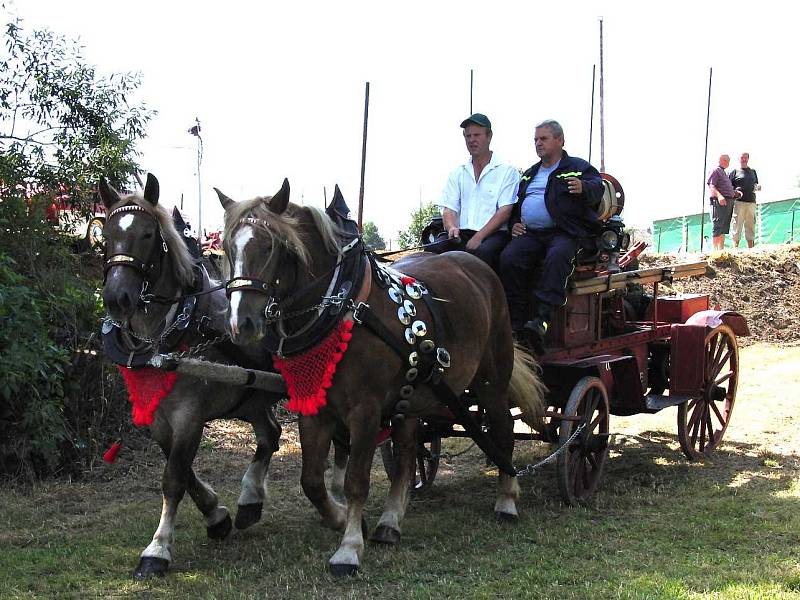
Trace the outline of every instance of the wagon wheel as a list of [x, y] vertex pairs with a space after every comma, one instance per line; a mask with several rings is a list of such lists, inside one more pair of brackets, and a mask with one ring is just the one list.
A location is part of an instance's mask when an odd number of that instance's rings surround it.
[[678, 432], [681, 449], [690, 461], [709, 456], [716, 448], [722, 439], [730, 420], [735, 400], [738, 380], [738, 346], [735, 335], [729, 326], [722, 324], [710, 331], [705, 338], [705, 359], [704, 376], [701, 391], [698, 395], [678, 406]]
[[586, 502], [596, 490], [600, 482], [609, 450], [609, 403], [606, 389], [600, 378], [587, 376], [578, 381], [572, 391], [562, 414], [566, 417], [580, 416], [581, 421], [571, 421], [563, 420], [559, 428], [559, 448], [565, 445], [581, 424], [585, 424], [584, 428], [557, 458], [557, 478], [562, 499], [569, 505]]
[[[415, 474], [415, 479], [411, 486], [414, 493], [421, 493], [432, 485], [435, 479], [438, 469], [441, 451], [441, 437], [436, 436], [428, 441], [417, 440], [417, 454]], [[390, 480], [394, 478], [396, 463], [392, 441], [390, 437], [380, 447], [381, 456], [385, 471]]]
[[102, 248], [104, 241], [103, 232], [105, 221], [102, 217], [94, 217], [88, 222], [86, 233], [86, 239], [89, 249], [98, 249]]

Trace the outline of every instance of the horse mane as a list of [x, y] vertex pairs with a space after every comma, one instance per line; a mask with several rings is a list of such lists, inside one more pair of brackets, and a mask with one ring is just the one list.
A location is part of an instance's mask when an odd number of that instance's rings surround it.
[[260, 228], [271, 237], [273, 245], [277, 241], [282, 243], [295, 253], [300, 261], [307, 269], [310, 265], [311, 255], [307, 240], [300, 230], [301, 223], [309, 218], [319, 233], [327, 252], [337, 255], [341, 247], [339, 238], [340, 230], [324, 211], [313, 207], [303, 207], [290, 202], [283, 213], [278, 214], [269, 210], [267, 202], [272, 198], [260, 196], [236, 203], [228, 209], [225, 220], [225, 239], [231, 239], [234, 230], [243, 218], [251, 217], [267, 224]]
[[156, 219], [161, 235], [165, 242], [171, 256], [172, 271], [174, 276], [181, 286], [186, 287], [191, 286], [194, 281], [194, 271], [195, 261], [179, 233], [175, 227], [169, 210], [160, 204], [153, 205], [138, 194], [132, 194], [122, 198], [121, 202], [117, 206], [133, 203], [139, 206]]

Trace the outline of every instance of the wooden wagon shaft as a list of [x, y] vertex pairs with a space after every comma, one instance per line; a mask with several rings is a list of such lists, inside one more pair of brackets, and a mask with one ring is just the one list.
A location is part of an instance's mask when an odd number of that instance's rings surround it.
[[672, 265], [668, 267], [651, 268], [618, 273], [612, 275], [575, 281], [570, 284], [570, 293], [577, 295], [582, 295], [607, 291], [624, 288], [631, 283], [645, 284], [658, 283], [675, 279], [704, 275], [707, 269], [707, 262], [702, 261], [695, 263], [688, 263]]
[[150, 361], [150, 365], [157, 368], [173, 371], [201, 379], [232, 385], [237, 385], [259, 389], [271, 392], [282, 393], [286, 392], [285, 382], [281, 376], [275, 373], [222, 364], [191, 358], [182, 358], [160, 354], [154, 356]]

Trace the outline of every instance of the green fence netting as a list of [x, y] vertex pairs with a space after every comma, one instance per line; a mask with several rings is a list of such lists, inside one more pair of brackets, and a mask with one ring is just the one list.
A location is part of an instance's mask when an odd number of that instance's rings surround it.
[[[758, 204], [756, 218], [756, 244], [780, 244], [800, 241], [800, 198]], [[656, 252], [700, 252], [701, 224], [701, 215], [694, 214], [673, 218], [653, 221], [653, 242]], [[709, 214], [704, 214], [702, 232], [704, 238], [703, 250], [711, 250], [711, 223]], [[730, 236], [726, 236], [726, 247], [733, 247]]]

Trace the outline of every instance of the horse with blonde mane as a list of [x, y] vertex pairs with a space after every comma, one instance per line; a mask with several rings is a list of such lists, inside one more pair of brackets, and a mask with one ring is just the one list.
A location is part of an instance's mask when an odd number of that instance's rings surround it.
[[108, 215], [105, 227], [106, 257], [103, 299], [109, 318], [103, 324], [103, 341], [108, 357], [118, 364], [126, 382], [133, 405], [134, 424], [147, 426], [167, 458], [162, 480], [163, 507], [160, 521], [151, 543], [143, 550], [133, 575], [138, 579], [165, 574], [172, 562], [177, 508], [187, 490], [205, 519], [209, 538], [225, 538], [232, 528], [231, 516], [212, 488], [198, 477], [192, 467], [206, 421], [222, 418], [236, 418], [251, 423], [256, 437], [256, 450], [242, 481], [235, 526], [243, 530], [260, 520], [267, 487], [268, 468], [272, 454], [277, 450], [281, 430], [272, 409], [282, 396], [237, 386], [232, 386], [151, 368], [147, 362], [154, 354], [174, 351], [201, 352], [211, 361], [248, 367], [263, 366], [270, 358], [257, 347], [235, 346], [224, 339], [227, 300], [220, 286], [213, 286], [198, 256], [192, 256], [189, 248], [197, 243], [184, 235], [185, 225], [177, 212], [172, 215], [159, 203], [159, 183], [150, 173], [143, 194], [121, 195], [103, 180], [99, 190]]
[[[353, 574], [358, 570], [364, 548], [363, 508], [368, 494], [375, 446], [384, 427], [390, 427], [397, 465], [382, 515], [370, 540], [391, 545], [399, 540], [414, 470], [416, 453], [415, 430], [418, 418], [441, 416], [459, 421], [500, 468], [494, 512], [499, 520], [516, 520], [520, 490], [511, 461], [514, 444], [512, 406], [519, 406], [527, 423], [541, 430], [543, 389], [533, 359], [514, 343], [503, 288], [495, 272], [475, 256], [461, 252], [410, 255], [386, 267], [365, 251], [338, 188], [326, 212], [290, 203], [288, 180], [276, 195], [237, 203], [216, 190], [225, 209], [225, 252], [230, 262], [232, 279], [226, 284], [230, 298], [229, 331], [235, 344], [265, 343], [277, 356], [275, 365], [285, 378], [290, 395], [289, 408], [299, 412], [303, 490], [322, 516], [323, 524], [345, 533], [328, 564], [333, 575]], [[341, 504], [325, 489], [324, 468], [331, 437], [337, 425], [349, 431], [350, 457], [345, 476], [345, 504]], [[460, 398], [466, 388], [474, 392], [485, 420], [480, 425], [470, 421], [468, 406]]]

